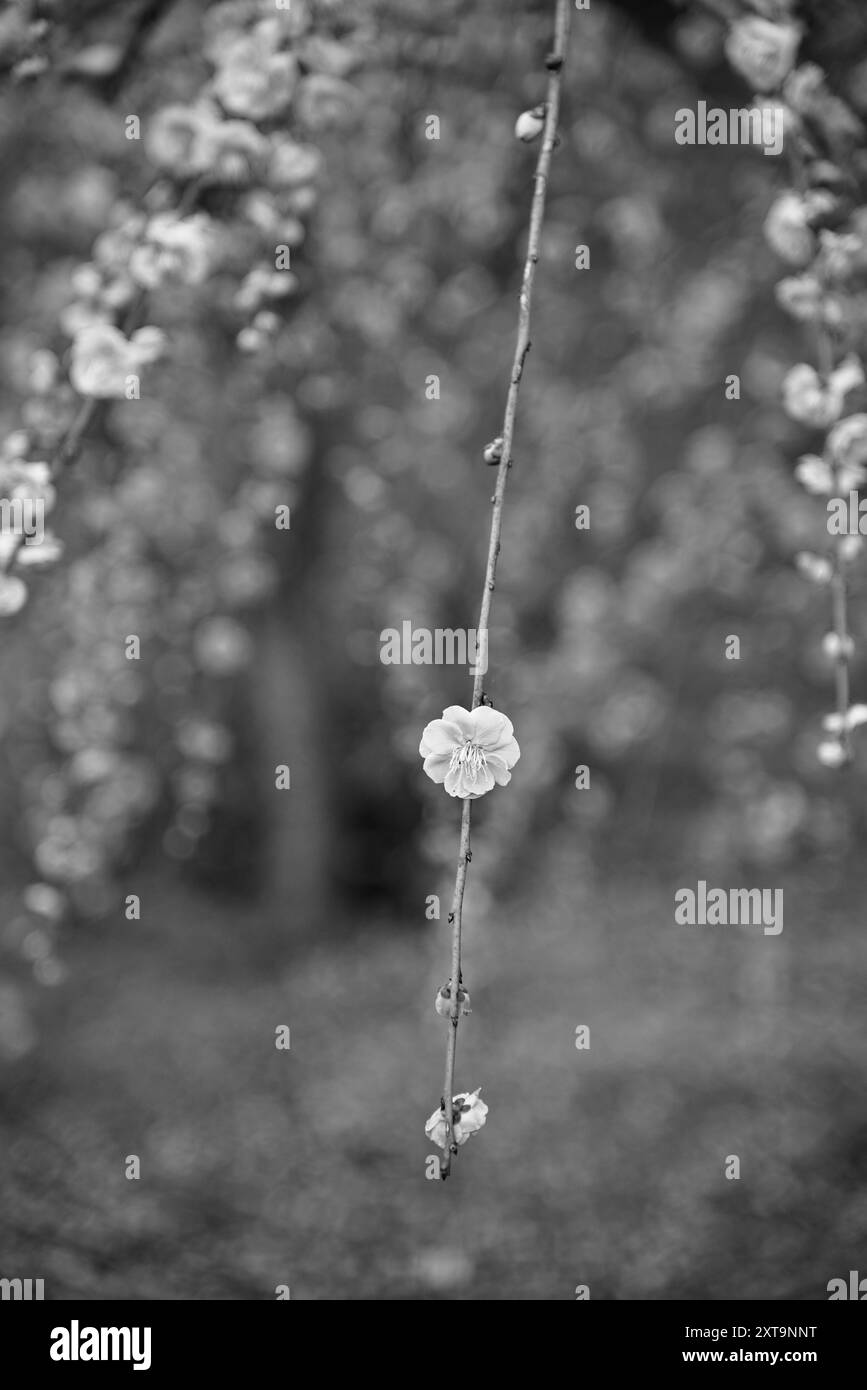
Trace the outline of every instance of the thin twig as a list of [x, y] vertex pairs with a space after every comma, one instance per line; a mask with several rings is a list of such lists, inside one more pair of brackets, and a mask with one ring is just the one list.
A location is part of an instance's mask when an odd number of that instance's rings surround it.
[[[565, 63], [571, 19], [571, 0], [556, 0], [555, 37], [549, 72], [545, 117], [541, 146], [535, 172], [527, 250], [520, 292], [518, 332], [502, 431], [503, 446], [497, 474], [486, 569], [476, 637], [487, 633], [500, 544], [504, 496], [512, 455], [518, 397], [526, 359], [529, 352], [532, 297], [545, 208], [547, 185], [559, 118], [562, 70]], [[446, 1128], [444, 1153], [441, 1163], [441, 1176], [444, 1180], [450, 1172], [452, 1155], [458, 1149], [453, 1140], [453, 1104], [457, 1035], [461, 1011], [461, 920], [467, 869], [470, 859], [470, 798], [463, 801], [460, 838], [452, 908], [449, 918], [452, 929], [451, 978], [449, 1029], [442, 1105]], [[483, 663], [476, 663], [471, 708], [476, 709], [483, 701]]]

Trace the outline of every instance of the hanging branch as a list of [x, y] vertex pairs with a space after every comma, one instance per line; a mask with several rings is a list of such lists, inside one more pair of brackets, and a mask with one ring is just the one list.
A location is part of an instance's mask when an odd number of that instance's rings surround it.
[[[554, 49], [545, 60], [549, 75], [541, 146], [535, 172], [527, 251], [520, 292], [517, 340], [505, 410], [485, 576], [476, 641], [486, 643], [500, 542], [504, 496], [510, 468], [519, 390], [529, 349], [532, 295], [541, 238], [550, 165], [557, 138], [562, 79], [571, 19], [571, 0], [556, 0]], [[452, 928], [451, 977], [446, 1064], [441, 1106], [445, 1123], [445, 1145], [440, 1167], [443, 1180], [450, 1174], [452, 1156], [455, 1151], [453, 1102], [457, 1036], [461, 1011], [461, 942], [462, 912], [467, 870], [471, 859], [470, 832], [471, 799], [463, 799], [460, 838], [453, 898], [448, 920]], [[471, 709], [484, 703], [482, 662], [476, 662]]]
[[[845, 537], [836, 537], [832, 552], [830, 585], [832, 630], [834, 638], [831, 654], [834, 666], [836, 720], [840, 727], [836, 744], [825, 745], [837, 748], [840, 765], [849, 765], [853, 757], [850, 721], [850, 666], [854, 645], [849, 631], [848, 610], [848, 582]], [[837, 354], [833, 337], [828, 325], [826, 312], [829, 288], [821, 258], [817, 256], [813, 267], [819, 286], [819, 316], [814, 326], [815, 353], [816, 365], [823, 388], [827, 391], [837, 363]], [[805, 151], [800, 144], [800, 132], [795, 131], [795, 148], [789, 147], [788, 160], [793, 182], [802, 198], [806, 198], [810, 191]], [[840, 490], [840, 467], [835, 453], [831, 450], [830, 469], [832, 492], [836, 496]]]
[[[788, 125], [785, 143], [793, 190], [779, 197], [765, 223], [766, 236], [776, 253], [799, 275], [778, 285], [778, 302], [798, 319], [812, 324], [815, 366], [801, 362], [790, 371], [782, 388], [787, 415], [826, 434], [822, 458], [810, 455], [801, 458], [794, 475], [810, 494], [831, 497], [840, 494], [844, 473], [855, 486], [863, 482], [867, 457], [867, 415], [846, 415], [845, 395], [865, 382], [864, 367], [850, 346], [834, 292], [857, 270], [844, 226], [862, 198], [849, 168], [853, 142], [864, 138], [863, 124], [845, 103], [828, 89], [823, 71], [814, 63], [796, 64], [805, 26], [788, 4], [766, 16], [749, 6], [732, 14], [724, 47], [731, 66], [755, 89], [758, 102], [777, 103]], [[834, 668], [835, 711], [823, 720], [827, 736], [818, 749], [819, 760], [827, 767], [846, 767], [853, 759], [851, 733], [854, 725], [867, 721], [867, 705], [850, 706], [850, 667], [854, 649], [848, 618], [848, 567], [860, 548], [860, 538], [835, 534], [831, 559], [802, 552], [796, 562], [806, 578], [829, 586], [832, 628], [822, 645]]]

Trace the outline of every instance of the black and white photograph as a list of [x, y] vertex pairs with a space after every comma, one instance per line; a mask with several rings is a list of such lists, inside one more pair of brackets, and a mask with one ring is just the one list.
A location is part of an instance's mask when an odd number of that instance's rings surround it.
[[573, 1302], [572, 1337], [606, 1331], [603, 1367], [664, 1372], [694, 1361], [830, 1366], [853, 1315], [828, 1305], [867, 1301], [867, 13], [864, 0], [6, 0], [0, 10], [0, 1338], [15, 1335], [22, 1369], [57, 1375], [205, 1370], [168, 1340], [186, 1315], [212, 1330], [208, 1375], [229, 1367], [238, 1336], [283, 1339], [302, 1311], [241, 1312], [248, 1302]]

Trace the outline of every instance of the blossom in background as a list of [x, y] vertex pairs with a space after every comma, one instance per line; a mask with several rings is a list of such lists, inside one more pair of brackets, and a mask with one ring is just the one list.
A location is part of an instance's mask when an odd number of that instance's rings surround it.
[[28, 500], [41, 502], [46, 513], [53, 508], [56, 498], [56, 491], [52, 482], [50, 468], [47, 462], [32, 462], [14, 458], [0, 461], [0, 497], [23, 501]]
[[171, 279], [190, 285], [200, 284], [206, 277], [211, 266], [214, 238], [212, 221], [205, 213], [198, 213], [184, 219], [171, 212], [153, 216], [146, 226], [144, 243], [134, 249], [130, 258], [130, 272], [134, 280], [143, 287], [152, 289]]
[[842, 233], [823, 228], [819, 232], [819, 237], [822, 267], [827, 278], [834, 280], [845, 280], [867, 268], [864, 238], [860, 231], [853, 231]]
[[216, 133], [220, 120], [219, 111], [212, 103], [200, 102], [193, 106], [171, 104], [156, 112], [147, 125], [144, 142], [146, 153], [153, 163], [179, 177], [188, 177], [202, 172], [211, 166], [217, 149]]
[[801, 275], [783, 278], [774, 288], [778, 305], [799, 321], [823, 323], [831, 327], [838, 327], [844, 321], [844, 313], [840, 298], [824, 289], [816, 276], [809, 272]]
[[[839, 470], [850, 470], [859, 472], [859, 482], [863, 476], [863, 469], [867, 461], [867, 414], [859, 413], [840, 420], [829, 432], [827, 443], [828, 449]], [[843, 485], [841, 476], [841, 485], [844, 490], [850, 490]], [[850, 483], [849, 487], [855, 487], [856, 483]]]
[[297, 278], [292, 272], [274, 269], [273, 264], [261, 266], [254, 266], [244, 279], [235, 294], [233, 301], [236, 308], [245, 313], [254, 313], [264, 301], [283, 298], [294, 292], [299, 284]]
[[[460, 1093], [453, 1097], [453, 1112], [452, 1133], [453, 1141], [461, 1147], [467, 1140], [485, 1124], [489, 1107], [480, 1098], [480, 1088], [471, 1093]], [[430, 1117], [425, 1125], [425, 1134], [439, 1147], [445, 1149], [447, 1129], [445, 1116], [442, 1109], [437, 1109]]]
[[756, 16], [745, 16], [734, 21], [726, 37], [724, 45], [726, 56], [734, 69], [758, 92], [770, 92], [778, 89], [794, 67], [802, 35], [802, 26], [792, 21], [783, 20], [778, 22]]
[[849, 354], [824, 382], [812, 366], [802, 363], [792, 368], [785, 377], [782, 388], [785, 411], [796, 421], [818, 428], [829, 428], [842, 414], [845, 396], [853, 389], [864, 384], [864, 372], [859, 360], [854, 354]]
[[771, 206], [765, 220], [763, 229], [766, 240], [777, 255], [791, 265], [804, 267], [812, 260], [817, 248], [816, 238], [809, 222], [811, 210], [804, 198], [794, 191], [786, 191], [778, 196]]
[[293, 96], [298, 78], [297, 61], [292, 53], [278, 50], [277, 46], [282, 35], [282, 26], [277, 18], [269, 18], [258, 23], [250, 33], [237, 35], [234, 40], [214, 52], [218, 65], [213, 81], [213, 91], [224, 108], [231, 114], [259, 121], [274, 117], [285, 111]]
[[124, 398], [127, 376], [139, 374], [141, 367], [157, 360], [164, 349], [165, 335], [156, 327], [145, 327], [138, 330], [128, 339], [119, 329], [109, 324], [94, 324], [82, 329], [73, 340], [70, 380], [74, 388], [80, 395], [95, 398]]
[[[0, 574], [0, 617], [11, 617], [22, 609], [27, 600], [28, 592], [27, 587], [21, 579], [14, 575]], [[6, 541], [14, 541], [14, 537], [2, 537]]]
[[442, 718], [431, 722], [424, 729], [419, 748], [425, 772], [434, 782], [444, 784], [447, 794], [464, 799], [476, 799], [498, 785], [507, 785], [511, 778], [510, 770], [521, 756], [519, 746], [514, 737], [512, 723], [505, 715], [487, 706], [481, 706], [471, 711], [459, 706], [451, 706], [444, 710]]
[[209, 133], [213, 148], [209, 167], [212, 175], [217, 181], [229, 184], [244, 184], [264, 168], [268, 150], [268, 142], [259, 130], [249, 121], [233, 119], [222, 121]]
[[841, 766], [849, 760], [849, 755], [843, 741], [842, 735], [867, 722], [867, 704], [857, 704], [850, 707], [842, 717], [837, 711], [823, 717], [823, 728], [831, 737], [826, 739], [818, 746], [817, 755], [820, 762], [825, 766], [833, 768]]
[[833, 492], [846, 493], [861, 486], [865, 477], [865, 471], [862, 465], [853, 463], [839, 464], [835, 471], [825, 459], [817, 455], [805, 455], [799, 460], [795, 470], [795, 477], [810, 495], [831, 496]]
[[829, 96], [824, 73], [821, 67], [815, 63], [805, 62], [790, 72], [785, 79], [783, 93], [787, 105], [799, 115], [814, 116], [819, 103], [826, 101]]
[[315, 181], [319, 174], [322, 160], [319, 151], [311, 146], [301, 144], [285, 137], [275, 137], [272, 142], [268, 168], [268, 183], [275, 188], [289, 188], [302, 186]]

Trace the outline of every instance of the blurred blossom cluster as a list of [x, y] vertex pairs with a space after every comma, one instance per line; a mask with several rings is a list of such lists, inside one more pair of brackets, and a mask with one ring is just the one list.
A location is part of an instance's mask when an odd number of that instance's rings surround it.
[[[157, 56], [133, 76], [123, 110], [142, 112], [141, 142], [125, 141], [119, 116], [85, 88], [68, 96], [68, 130], [53, 128], [51, 74], [16, 90], [7, 139], [20, 145], [17, 192], [4, 232], [13, 255], [0, 357], [11, 392], [0, 401], [3, 483], [42, 489], [67, 553], [8, 632], [4, 758], [21, 812], [15, 842], [68, 911], [99, 911], [148, 835], [173, 858], [194, 859], [222, 807], [250, 784], [247, 707], [258, 689], [258, 617], [297, 623], [306, 605], [318, 704], [329, 733], [315, 753], [345, 803], [399, 809], [400, 831], [437, 865], [454, 849], [442, 801], [416, 774], [419, 728], [449, 705], [469, 703], [471, 678], [462, 668], [380, 665], [378, 633], [407, 620], [430, 629], [476, 625], [492, 482], [483, 451], [501, 430], [533, 153], [513, 136], [516, 115], [540, 102], [545, 73], [526, 59], [550, 46], [548, 12], [523, 7], [509, 33], [493, 0], [433, 9], [421, 0], [303, 4], [218, 4], [182, 17]], [[861, 482], [866, 404], [860, 370], [864, 344], [863, 76], [838, 100], [815, 62], [800, 62], [796, 11], [785, 5], [733, 29], [689, 7], [670, 51], [654, 46], [612, 6], [599, 6], [575, 45], [549, 199], [493, 616], [485, 694], [521, 731], [520, 796], [484, 798], [478, 816], [496, 825], [502, 872], [537, 838], [565, 844], [587, 864], [675, 845], [750, 866], [847, 852], [863, 822], [856, 786], [830, 785], [809, 726], [828, 710], [827, 593], [813, 606], [803, 575], [828, 588], [834, 558], [821, 543], [828, 485]], [[733, 106], [749, 91], [783, 103], [807, 150], [800, 181], [748, 148], [685, 149], [673, 142], [673, 111], [706, 95], [706, 72], [728, 55]], [[66, 479], [52, 478], [51, 463], [71, 423], [89, 402], [106, 413]], [[840, 550], [851, 582], [852, 676], [857, 683], [867, 619], [857, 540]], [[0, 587], [0, 607], [22, 608], [23, 555]], [[818, 326], [834, 341], [833, 371], [827, 374], [808, 341]], [[274, 515], [292, 509], [292, 546], [277, 547]], [[723, 660], [729, 633], [738, 633], [746, 660]], [[148, 660], [126, 659], [128, 635], [139, 635]], [[724, 398], [727, 374], [740, 375], [740, 401]], [[590, 791], [576, 790], [575, 767], [591, 767]], [[590, 507], [590, 530], [574, 528], [576, 506]], [[426, 138], [426, 114], [439, 115], [439, 139]], [[590, 247], [590, 270], [576, 269], [577, 246]], [[57, 161], [28, 168], [53, 141]], [[141, 399], [127, 399], [129, 377], [141, 376]], [[405, 810], [419, 796], [419, 829]]]
[[[773, 93], [784, 105], [790, 174], [795, 185], [777, 194], [764, 222], [767, 243], [792, 272], [776, 284], [777, 304], [802, 327], [813, 360], [792, 365], [780, 385], [787, 416], [811, 433], [821, 451], [801, 455], [793, 477], [810, 496], [826, 500], [857, 493], [867, 479], [867, 384], [863, 362], [867, 324], [867, 202], [859, 177], [867, 173], [867, 129], [857, 112], [831, 92], [823, 69], [815, 62], [796, 63], [803, 29], [782, 3], [770, 17], [744, 16], [733, 23], [725, 49], [732, 64], [759, 93]], [[815, 516], [819, 549], [799, 550], [795, 561], [803, 578], [830, 590], [834, 627], [822, 638], [822, 652], [837, 677], [838, 708], [823, 717], [824, 736], [817, 749], [823, 766], [836, 769], [852, 760], [851, 732], [862, 723], [858, 706], [847, 703], [856, 645], [842, 608], [864, 545], [859, 534], [829, 538], [826, 509]]]
[[[232, 683], [247, 673], [255, 648], [248, 620], [278, 588], [275, 518], [294, 504], [310, 452], [310, 436], [290, 397], [268, 387], [285, 314], [275, 310], [299, 289], [298, 277], [286, 267], [316, 209], [323, 162], [318, 144], [357, 116], [360, 97], [347, 79], [364, 56], [359, 22], [345, 6], [298, 3], [283, 9], [260, 1], [212, 5], [204, 16], [189, 16], [166, 68], [144, 72], [139, 82], [141, 139], [125, 140], [123, 118], [103, 105], [97, 89], [68, 98], [66, 128], [54, 129], [54, 69], [95, 75], [112, 67], [108, 46], [69, 56], [78, 39], [56, 15], [43, 69], [25, 89], [18, 130], [30, 121], [70, 160], [62, 175], [49, 164], [41, 178], [56, 208], [66, 203], [76, 212], [23, 266], [0, 351], [19, 394], [0, 407], [0, 494], [41, 500], [48, 513], [63, 499], [62, 531], [76, 537], [52, 585], [20, 620], [27, 648], [17, 692], [16, 740], [4, 750], [23, 813], [16, 837], [39, 877], [32, 890], [55, 923], [68, 913], [99, 914], [117, 899], [117, 871], [130, 863], [145, 834], [158, 827], [165, 852], [181, 860], [193, 855], [225, 790], [221, 777], [237, 746], [228, 718]], [[28, 600], [27, 569], [60, 560], [64, 545], [48, 530], [41, 545], [25, 546], [12, 534], [1, 537], [0, 616], [17, 615]], [[7, 234], [21, 244], [40, 224], [41, 186], [24, 173]], [[25, 40], [0, 27], [0, 56]], [[234, 372], [237, 378], [227, 394], [220, 379]]]

